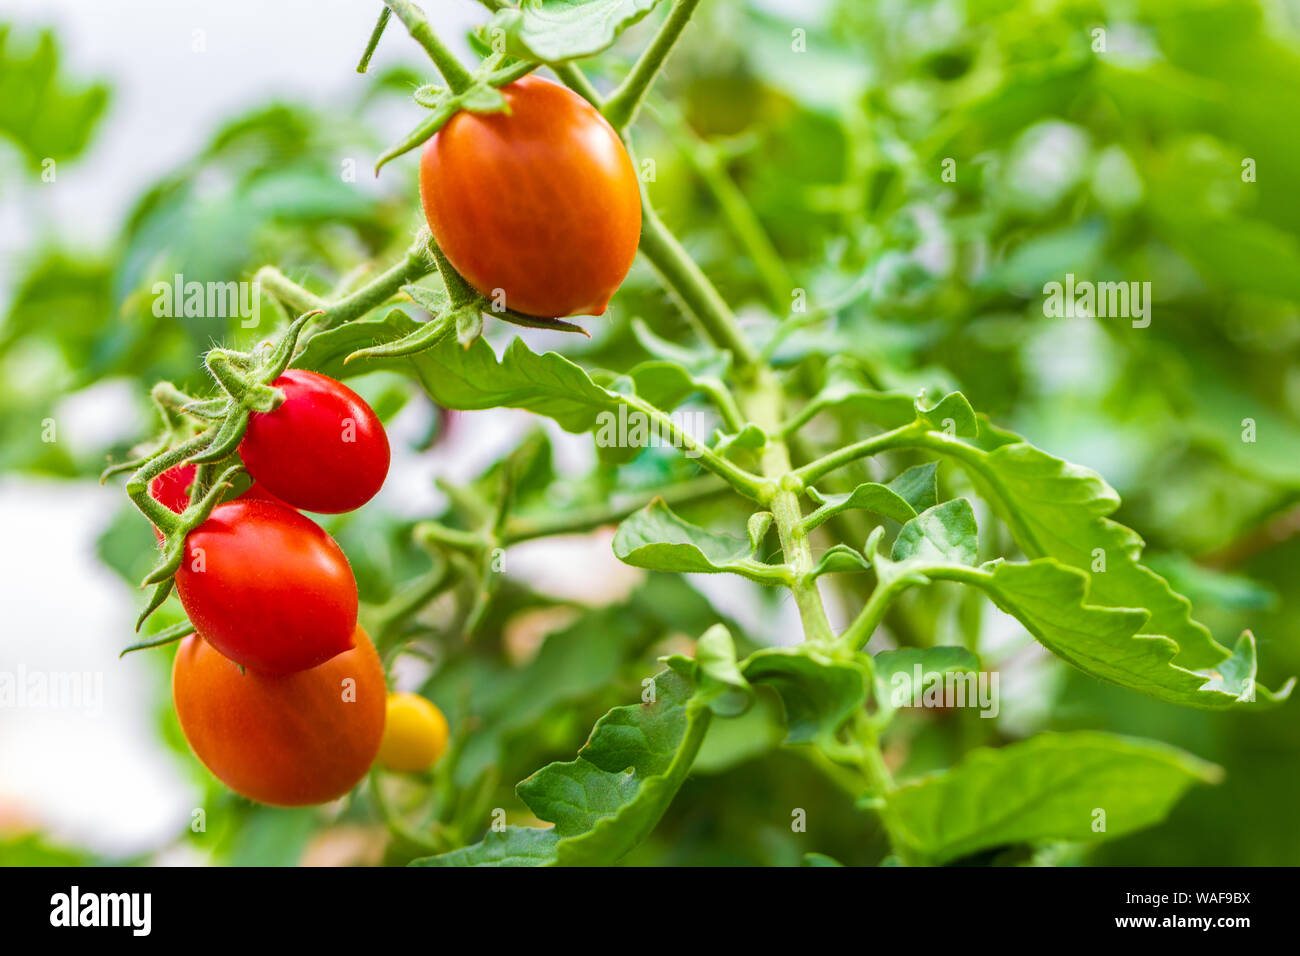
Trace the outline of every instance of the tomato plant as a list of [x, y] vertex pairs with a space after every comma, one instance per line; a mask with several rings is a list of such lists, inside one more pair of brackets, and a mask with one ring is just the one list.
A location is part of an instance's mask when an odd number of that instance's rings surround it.
[[336, 799], [349, 791], [369, 771], [383, 736], [386, 692], [382, 667], [368, 635], [358, 627], [352, 636], [350, 649], [308, 669], [280, 675], [246, 671], [195, 635], [179, 646], [173, 665], [172, 692], [177, 716], [189, 746], [208, 769], [232, 790], [251, 799], [276, 806], [304, 806]]
[[235, 663], [269, 674], [282, 674], [314, 667], [350, 649], [357, 618], [357, 588], [347, 559], [332, 538], [311, 520], [283, 505], [261, 500], [242, 500], [220, 505], [186, 538], [186, 557], [176, 574], [176, 588], [188, 616], [205, 640]]
[[[341, 796], [378, 756], [371, 784], [349, 810], [387, 831], [389, 860], [424, 865], [603, 865], [625, 862], [1075, 863], [1157, 830], [1189, 789], [1220, 782], [1234, 747], [1212, 752], [1206, 727], [1243, 728], [1289, 698], [1285, 651], [1263, 679], [1250, 619], [1270, 598], [1241, 568], [1268, 543], [1300, 477], [1285, 440], [1254, 441], [1258, 396], [1180, 387], [1197, 377], [1159, 364], [1187, 348], [1200, 368], [1236, 347], [1190, 276], [1214, 275], [1212, 297], [1243, 313], [1278, 296], [1277, 329], [1295, 302], [1286, 254], [1259, 271], [1184, 217], [1209, 206], [1244, 247], [1292, 249], [1225, 181], [1247, 124], [1206, 102], [1178, 105], [1226, 139], [1214, 148], [1129, 117], [1165, 93], [1221, 83], [1172, 42], [1163, 52], [1198, 83], [1147, 86], [1093, 54], [1074, 10], [1033, 70], [1015, 71], [1040, 23], [963, 31], [951, 48], [890, 11], [845, 4], [821, 36], [743, 14], [743, 40], [716, 13], [694, 58], [670, 57], [702, 15], [700, 1], [490, 4], [467, 67], [411, 2], [388, 0], [361, 66], [395, 17], [442, 78], [414, 90], [421, 118], [377, 163], [394, 190], [383, 253], [362, 267], [320, 235], [285, 255], [300, 283], [272, 264], [254, 274], [279, 323], [205, 351], [206, 393], [156, 384], [160, 440], [123, 462], [129, 496], [163, 537], [142, 622], [177, 595], [186, 619], [144, 634], [133, 649], [184, 640], [175, 663], [176, 708], [193, 750], [229, 787], [257, 801], [298, 805]], [[414, 394], [460, 417], [434, 503], [414, 517], [374, 506], [327, 523], [356, 559], [365, 603], [341, 548], [298, 511], [349, 513], [371, 501], [389, 471], [385, 417]], [[1053, 315], [1066, 286], [1151, 269], [1168, 280], [1175, 307], [1206, 321], [1148, 326], [1150, 301], [1103, 317], [1097, 297]], [[1159, 420], [1186, 413], [1186, 431], [1126, 473], [1128, 416], [1139, 407]], [[364, 662], [365, 719], [325, 692]], [[1236, 507], [1235, 535], [1203, 536], [1183, 516]], [[1117, 469], [1126, 500], [1098, 473], [1068, 459], [1082, 454]], [[559, 541], [599, 551], [595, 573], [565, 558]], [[530, 577], [514, 560], [537, 541], [552, 547]], [[372, 408], [340, 380], [358, 376], [363, 394], [401, 396]], [[1063, 347], [1042, 319], [1078, 320]], [[1072, 384], [1062, 354], [1095, 360]], [[1152, 549], [1120, 519], [1160, 529]], [[1094, 441], [1073, 441], [1083, 409]], [[521, 411], [545, 425], [520, 435]], [[670, 62], [680, 82], [656, 86]], [[335, 743], [348, 758], [325, 770]], [[1233, 482], [1255, 468], [1248, 495]]]
[[331, 378], [299, 369], [290, 369], [270, 384], [284, 394], [284, 402], [270, 412], [253, 412], [237, 452], [256, 484], [292, 507], [314, 512], [335, 513], [354, 510], [367, 502], [380, 490], [388, 471], [390, 454], [385, 430], [372, 409], [353, 390]]
[[600, 315], [630, 269], [637, 247], [641, 223], [640, 189], [632, 163], [616, 132], [593, 106], [563, 85], [528, 75], [500, 89], [506, 109], [499, 113], [459, 112], [427, 142], [420, 162], [420, 190], [425, 214], [436, 242], [458, 272], [479, 292], [488, 297], [501, 296], [503, 306], [535, 316]]

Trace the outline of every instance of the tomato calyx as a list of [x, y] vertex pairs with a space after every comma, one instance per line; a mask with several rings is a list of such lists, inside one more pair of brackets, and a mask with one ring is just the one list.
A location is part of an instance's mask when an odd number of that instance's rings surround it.
[[449, 89], [432, 84], [423, 85], [415, 90], [413, 98], [417, 104], [433, 112], [404, 138], [379, 156], [375, 166], [376, 176], [384, 165], [396, 158], [421, 146], [441, 129], [457, 112], [466, 111], [479, 113], [508, 112], [508, 105], [499, 88], [510, 84], [538, 68], [539, 64], [516, 60], [502, 53], [496, 53], [484, 60], [459, 89]]
[[[223, 394], [211, 399], [196, 399], [167, 382], [156, 385], [151, 395], [165, 426], [160, 440], [141, 455], [104, 470], [100, 480], [128, 470], [133, 472], [127, 484], [127, 494], [161, 535], [161, 556], [141, 584], [153, 589], [136, 624], [136, 632], [174, 589], [174, 576], [184, 558], [185, 540], [191, 531], [205, 522], [245, 469], [235, 453], [253, 411], [271, 411], [283, 401], [283, 394], [270, 385], [288, 367], [303, 329], [321, 310], [312, 310], [296, 318], [278, 340], [249, 355], [219, 348], [209, 352], [204, 361]], [[179, 512], [158, 501], [151, 493], [151, 484], [170, 469], [185, 465], [195, 465], [195, 476], [188, 504]], [[151, 637], [128, 649], [150, 645]]]
[[454, 335], [461, 346], [468, 349], [482, 334], [485, 315], [522, 327], [574, 333], [590, 338], [590, 333], [579, 325], [556, 318], [532, 316], [502, 307], [500, 303], [476, 291], [456, 271], [430, 236], [427, 241], [429, 256], [436, 264], [444, 285], [444, 292], [423, 286], [407, 285], [401, 289], [415, 303], [430, 313], [431, 319], [406, 335], [390, 341], [354, 351], [345, 358], [344, 364], [364, 358], [411, 356], [436, 347]]

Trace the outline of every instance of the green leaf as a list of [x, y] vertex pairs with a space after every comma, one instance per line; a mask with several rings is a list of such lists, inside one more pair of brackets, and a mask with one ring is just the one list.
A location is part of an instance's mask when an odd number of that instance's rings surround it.
[[294, 366], [340, 379], [384, 369], [410, 369], [410, 359], [405, 357], [367, 357], [365, 361], [344, 362], [354, 352], [400, 339], [424, 327], [401, 309], [392, 308], [382, 316], [374, 315], [311, 335], [293, 361]]
[[693, 394], [699, 392], [701, 388], [687, 370], [677, 363], [661, 360], [639, 363], [628, 373], [634, 383], [635, 393], [657, 407], [667, 411], [673, 410]]
[[[1161, 821], [1191, 784], [1218, 782], [1221, 769], [1171, 746], [1096, 732], [1066, 734], [1047, 733], [998, 749], [977, 749], [950, 770], [905, 784], [886, 796], [885, 811], [893, 827], [914, 850], [939, 863], [1000, 845], [1058, 840], [1090, 844], [1121, 836]], [[1106, 815], [1101, 830], [1098, 810]]]
[[771, 686], [779, 694], [785, 709], [788, 743], [805, 743], [831, 736], [855, 712], [864, 706], [869, 686], [868, 665], [856, 657], [848, 659], [833, 657], [821, 648], [806, 643], [795, 646], [764, 648], [750, 655], [739, 667], [749, 683]]
[[859, 484], [852, 492], [845, 494], [822, 495], [814, 488], [807, 488], [808, 497], [820, 506], [804, 519], [805, 530], [811, 531], [839, 513], [849, 510], [867, 510], [903, 523], [915, 518], [917, 513], [911, 504], [893, 488], [874, 482]]
[[947, 395], [931, 408], [925, 408], [919, 398], [916, 403], [917, 420], [925, 424], [932, 430], [944, 433], [952, 437], [975, 437], [979, 432], [978, 420], [970, 404], [960, 392], [954, 392]]
[[[1255, 685], [1254, 639], [1246, 635], [1238, 643], [1237, 652], [1215, 668], [1192, 670], [1175, 664], [1178, 647], [1170, 638], [1146, 633], [1147, 610], [1101, 606], [1090, 603], [1089, 587], [1097, 579], [1048, 557], [1022, 564], [995, 560], [975, 568], [966, 562], [975, 556], [973, 514], [963, 514], [954, 500], [920, 515], [903, 547], [896, 541], [893, 560], [878, 552], [882, 528], [868, 540], [867, 554], [871, 554], [881, 587], [892, 588], [894, 595], [906, 587], [943, 579], [982, 588], [1000, 609], [1018, 619], [1037, 640], [1054, 653], [1090, 675], [1174, 703], [1212, 710], [1256, 702], [1275, 703], [1288, 697], [1293, 681], [1275, 693]], [[946, 521], [937, 517], [945, 509], [952, 509]]]
[[786, 581], [785, 566], [764, 564], [754, 558], [754, 544], [748, 539], [708, 530], [687, 522], [678, 516], [659, 498], [626, 519], [619, 526], [613, 542], [614, 555], [629, 565], [653, 570], [698, 573], [732, 572], [763, 583], [774, 584]]
[[891, 559], [896, 562], [918, 561], [928, 563], [948, 563], [973, 565], [977, 557], [978, 545], [976, 521], [970, 502], [963, 498], [957, 498], [931, 508], [904, 524], [894, 544]]
[[522, 0], [517, 9], [508, 7], [496, 13], [490, 28], [504, 29], [507, 53], [526, 59], [550, 63], [558, 63], [595, 54], [609, 47], [621, 33], [647, 15], [659, 0]]
[[990, 489], [985, 498], [1006, 521], [1028, 558], [1050, 556], [1070, 566], [1094, 573], [1090, 597], [1094, 603], [1115, 607], [1143, 608], [1151, 612], [1144, 633], [1167, 636], [1177, 644], [1181, 665], [1194, 668], [1213, 666], [1228, 657], [1228, 651], [1215, 642], [1206, 627], [1192, 620], [1190, 601], [1173, 591], [1163, 579], [1139, 563], [1143, 542], [1136, 532], [1107, 518], [1121, 503], [1115, 491], [1095, 472], [1053, 457], [1024, 442], [1001, 445], [973, 460], [971, 471], [979, 486]]
[[438, 404], [457, 410], [470, 410], [500, 407], [522, 408], [553, 419], [565, 430], [576, 433], [590, 430], [596, 426], [601, 413], [615, 411], [619, 402], [608, 392], [595, 384], [580, 366], [553, 352], [538, 354], [531, 351], [521, 339], [514, 338], [499, 360], [487, 341], [480, 337], [468, 348], [462, 348], [457, 342], [449, 341], [412, 358], [423, 387]]
[[915, 395], [901, 391], [880, 391], [868, 386], [857, 361], [837, 354], [828, 360], [823, 386], [800, 411], [794, 423], [806, 422], [822, 411], [833, 408], [845, 408], [861, 419], [885, 427], [895, 427], [912, 421], [916, 414]]
[[479, 843], [435, 856], [416, 859], [409, 865], [416, 866], [459, 867], [532, 867], [556, 865], [559, 836], [553, 829], [532, 828], [508, 826], [504, 831], [489, 831]]
[[888, 488], [906, 501], [916, 514], [938, 504], [937, 475], [937, 462], [928, 462], [908, 469], [889, 482]]
[[85, 149], [108, 104], [110, 88], [99, 83], [74, 88], [62, 70], [61, 57], [53, 30], [41, 30], [31, 50], [15, 49], [8, 24], [0, 25], [0, 136], [14, 144], [22, 153], [27, 169], [34, 174], [40, 174], [47, 159], [61, 162], [74, 158]]
[[719, 624], [711, 627], [702, 635], [696, 645], [694, 659], [676, 654], [664, 660], [669, 667], [699, 684], [698, 696], [719, 716], [740, 716], [753, 704], [753, 690], [743, 676], [738, 666], [734, 641], [726, 627]]
[[1090, 579], [1086, 574], [1049, 558], [1023, 564], [994, 561], [977, 568], [924, 569], [922, 573], [938, 578], [962, 581], [982, 588], [1000, 609], [1014, 616], [1049, 650], [1091, 675], [1170, 702], [1207, 709], [1218, 709], [1261, 701], [1269, 704], [1288, 697], [1292, 682], [1275, 694], [1254, 684], [1255, 651], [1253, 638], [1246, 634], [1238, 644], [1236, 653], [1215, 668], [1193, 671], [1175, 664], [1178, 646], [1168, 638], [1147, 634], [1145, 610], [1098, 606], [1088, 603]]
[[729, 455], [734, 450], [757, 451], [765, 447], [768, 442], [768, 436], [761, 427], [753, 423], [748, 423], [737, 433], [718, 433], [712, 449], [719, 455]]
[[949, 673], [978, 673], [980, 665], [978, 657], [966, 648], [955, 646], [937, 646], [926, 648], [906, 648], [879, 652], [874, 657], [874, 671], [876, 690], [876, 700], [890, 711], [919, 700], [924, 691]]
[[[969, 472], [977, 489], [1011, 531], [1021, 549], [1031, 559], [1049, 557], [1090, 577], [1086, 592], [1091, 605], [1119, 609], [1141, 609], [1147, 616], [1140, 635], [1151, 640], [1131, 661], [1138, 670], [1127, 683], [1118, 674], [1138, 644], [1126, 640], [1105, 653], [1107, 675], [1089, 671], [1126, 686], [1148, 685], [1146, 692], [1187, 703], [1188, 674], [1214, 680], [1233, 654], [1213, 639], [1206, 627], [1191, 618], [1191, 603], [1154, 572], [1140, 563], [1143, 542], [1136, 532], [1108, 518], [1120, 505], [1117, 493], [1095, 472], [1048, 455], [1013, 434], [984, 424], [980, 435], [991, 451], [963, 441], [933, 439], [924, 445], [951, 456]], [[1258, 699], [1271, 702], [1286, 698], [1291, 683], [1274, 693], [1261, 686], [1240, 694], [1191, 694], [1198, 707]], [[1150, 659], [1156, 646], [1178, 666], [1155, 681]], [[1254, 667], [1253, 650], [1239, 643], [1233, 672]], [[948, 406], [950, 416], [967, 403], [955, 392], [935, 407]], [[932, 428], [936, 412], [917, 415]]]
[[575, 761], [549, 764], [520, 783], [516, 788], [520, 797], [538, 817], [554, 824], [551, 830], [509, 827], [504, 832], [490, 833], [481, 843], [447, 854], [415, 860], [414, 865], [441, 866], [469, 865], [576, 866], [605, 866], [616, 862], [649, 835], [686, 777], [707, 731], [712, 711], [689, 679], [669, 669], [654, 677], [654, 702], [614, 708], [601, 718]]
[[823, 553], [816, 564], [809, 573], [809, 578], [814, 579], [828, 573], [855, 573], [872, 569], [871, 562], [862, 554], [848, 545], [836, 544]]

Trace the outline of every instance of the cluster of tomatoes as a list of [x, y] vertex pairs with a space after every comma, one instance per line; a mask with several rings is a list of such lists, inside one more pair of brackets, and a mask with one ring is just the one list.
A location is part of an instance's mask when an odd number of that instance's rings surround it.
[[[358, 508], [379, 492], [391, 461], [387, 437], [374, 411], [346, 385], [315, 373], [291, 369], [272, 383], [286, 398], [273, 412], [252, 413], [238, 452], [253, 483], [239, 498], [219, 505], [185, 540], [185, 559], [175, 577], [177, 593], [197, 633], [182, 644], [173, 663], [173, 697], [181, 726], [194, 753], [226, 786], [254, 800], [285, 807], [321, 803], [346, 794], [377, 759], [393, 770], [422, 771], [437, 761], [447, 747], [447, 720], [427, 699], [411, 694], [387, 695], [382, 665], [369, 637], [358, 625], [357, 585], [343, 551], [325, 531], [300, 512], [339, 513]], [[529, 75], [501, 89], [508, 109], [498, 113], [459, 112], [429, 141], [421, 161], [421, 200], [433, 237], [453, 266], [479, 293], [518, 313], [550, 317], [602, 313], [633, 264], [641, 230], [641, 195], [635, 169], [617, 133], [590, 103], [558, 84]], [[196, 468], [183, 464], [154, 479], [149, 492], [178, 514], [188, 505]]]
[[[296, 806], [324, 802], [345, 794], [363, 777], [378, 755], [396, 769], [421, 770], [436, 760], [446, 746], [447, 724], [430, 702], [406, 694], [387, 698], [384, 672], [373, 644], [358, 623], [358, 589], [346, 557], [331, 536], [300, 511], [339, 513], [358, 509], [378, 492], [387, 475], [391, 453], [382, 424], [367, 403], [344, 384], [315, 373], [290, 369], [272, 384], [286, 396], [275, 411], [252, 414], [238, 452], [253, 482], [239, 498], [219, 505], [186, 539], [184, 560], [176, 575], [176, 590], [196, 632], [178, 649], [173, 668], [173, 698], [181, 727], [196, 756], [232, 790], [269, 805]], [[161, 503], [179, 514], [187, 505], [195, 466], [183, 464], [156, 478], [149, 491]], [[395, 715], [386, 733], [386, 711]]]

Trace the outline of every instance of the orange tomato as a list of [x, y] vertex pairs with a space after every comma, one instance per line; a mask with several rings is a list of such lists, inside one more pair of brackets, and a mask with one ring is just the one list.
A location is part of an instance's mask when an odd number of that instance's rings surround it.
[[510, 112], [496, 113], [459, 112], [426, 144], [421, 163], [421, 195], [425, 214], [435, 240], [453, 266], [478, 291], [489, 298], [503, 292], [505, 308], [535, 316], [600, 315], [627, 274], [637, 251], [641, 224], [640, 188], [633, 165], [618, 135], [593, 106], [567, 88], [535, 76], [527, 76], [502, 88]]
[[359, 625], [353, 634], [354, 647], [310, 669], [278, 676], [241, 669], [196, 635], [184, 640], [175, 657], [172, 679], [174, 704], [184, 734], [197, 758], [229, 788], [253, 800], [277, 806], [305, 806], [342, 797], [360, 781], [373, 763], [383, 735], [387, 694], [383, 671], [376, 650]]

